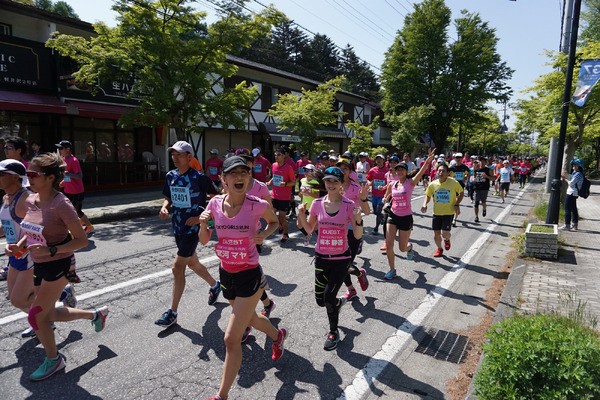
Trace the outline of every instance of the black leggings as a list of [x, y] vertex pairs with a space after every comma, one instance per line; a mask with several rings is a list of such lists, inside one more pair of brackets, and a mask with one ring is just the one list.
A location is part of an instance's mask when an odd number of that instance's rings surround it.
[[360, 271], [352, 264], [354, 261], [357, 254], [358, 254], [362, 244], [362, 239], [356, 239], [354, 236], [353, 230], [349, 229], [347, 237], [350, 250], [351, 254], [351, 258], [346, 276], [344, 279], [345, 286], [352, 286], [352, 281], [350, 275], [354, 275], [358, 277], [360, 276]]
[[325, 307], [329, 321], [331, 332], [336, 332], [338, 327], [339, 313], [340, 307], [338, 304], [337, 294], [347, 273], [349, 264], [351, 259], [349, 258], [339, 260], [335, 260], [324, 258], [317, 256], [315, 263], [315, 295], [316, 303], [321, 307]]

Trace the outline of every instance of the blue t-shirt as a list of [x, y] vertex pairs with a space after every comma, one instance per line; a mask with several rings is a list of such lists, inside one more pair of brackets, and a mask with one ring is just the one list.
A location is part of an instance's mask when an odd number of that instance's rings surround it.
[[207, 193], [216, 194], [217, 190], [210, 178], [194, 169], [190, 168], [184, 174], [180, 175], [178, 169], [174, 169], [166, 174], [165, 183], [162, 194], [172, 201], [172, 225], [174, 234], [182, 235], [189, 234], [198, 234], [199, 230], [199, 225], [189, 226], [185, 225], [186, 220], [191, 217], [199, 216], [206, 205], [206, 197]]

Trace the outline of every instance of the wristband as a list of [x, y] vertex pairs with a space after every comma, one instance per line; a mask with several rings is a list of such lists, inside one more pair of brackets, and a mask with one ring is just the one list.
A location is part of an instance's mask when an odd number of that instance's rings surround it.
[[355, 223], [354, 225], [362, 227], [364, 224], [364, 223], [362, 220], [360, 224], [359, 223]]

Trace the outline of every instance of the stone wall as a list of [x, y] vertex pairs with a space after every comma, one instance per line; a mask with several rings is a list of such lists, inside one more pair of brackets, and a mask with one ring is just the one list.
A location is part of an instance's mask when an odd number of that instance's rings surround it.
[[526, 238], [525, 249], [525, 256], [546, 259], [558, 259], [558, 232], [557, 225], [533, 224], [535, 225], [540, 225], [553, 227], [554, 233], [530, 232], [532, 224], [529, 224], [525, 233]]

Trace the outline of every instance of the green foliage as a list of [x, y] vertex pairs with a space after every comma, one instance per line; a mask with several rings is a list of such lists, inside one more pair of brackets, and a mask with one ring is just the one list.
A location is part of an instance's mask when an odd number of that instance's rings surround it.
[[[547, 215], [548, 209], [548, 201], [544, 200], [534, 208], [534, 214], [538, 220], [543, 221], [545, 221]], [[564, 220], [564, 207], [560, 207], [559, 210], [559, 222], [565, 221]]]
[[256, 88], [249, 87], [243, 82], [229, 86], [224, 85], [224, 79], [233, 76], [238, 69], [226, 60], [227, 54], [235, 54], [241, 48], [249, 46], [255, 39], [267, 35], [274, 24], [278, 24], [283, 16], [273, 8], [266, 8], [261, 13], [250, 16], [243, 12], [244, 1], [220, 2], [219, 20], [209, 26], [204, 23], [206, 12], [196, 12], [187, 4], [189, 0], [139, 0], [135, 2], [120, 0], [112, 7], [118, 14], [118, 26], [112, 29], [102, 23], [94, 25], [97, 36], [88, 39], [58, 33], [47, 42], [47, 46], [57, 49], [62, 55], [70, 57], [79, 63], [80, 69], [73, 74], [77, 81], [91, 85], [101, 81], [116, 79], [129, 82], [135, 76], [135, 82], [128, 96], [140, 99], [140, 105], [122, 117], [120, 123], [128, 125], [173, 125], [178, 131], [195, 129], [202, 123], [212, 126], [219, 124], [226, 129], [230, 127], [243, 128], [245, 114], [239, 106], [249, 106], [256, 96]]
[[512, 399], [517, 400], [543, 399], [548, 400], [579, 399], [596, 399], [600, 397], [600, 341], [596, 332], [563, 316], [538, 314], [534, 316], [515, 316], [493, 325], [486, 336], [488, 340], [483, 347], [485, 354], [479, 373], [475, 377], [476, 396], [482, 400]]
[[396, 129], [392, 133], [392, 145], [404, 152], [412, 152], [416, 144], [416, 138], [426, 133], [429, 127], [429, 122], [436, 110], [434, 105], [422, 105], [412, 107], [405, 111], [398, 114], [392, 114], [385, 117], [386, 121]]
[[553, 227], [544, 225], [532, 225], [530, 231], [530, 232], [547, 233], [553, 233], [554, 231]]
[[58, 1], [53, 4], [51, 0], [35, 0], [35, 6], [46, 11], [53, 12], [58, 14], [64, 16], [76, 19], [79, 19], [79, 16], [75, 12], [73, 8], [65, 1]]
[[374, 160], [376, 156], [376, 155], [381, 154], [385, 156], [389, 151], [386, 147], [380, 146], [378, 147], [374, 147], [368, 150], [367, 152], [370, 158]]
[[339, 115], [338, 111], [334, 109], [335, 95], [340, 89], [341, 80], [337, 78], [320, 85], [314, 90], [302, 89], [302, 95], [300, 96], [292, 93], [280, 94], [278, 102], [268, 111], [269, 116], [273, 117], [278, 121], [280, 130], [289, 129], [300, 137], [301, 141], [299, 147], [303, 149], [308, 149], [312, 154], [314, 143], [318, 141], [317, 130], [326, 126], [337, 122]]
[[354, 154], [357, 154], [361, 152], [367, 152], [371, 151], [372, 144], [373, 140], [372, 136], [374, 131], [379, 127], [380, 117], [375, 117], [371, 123], [367, 126], [363, 125], [359, 122], [355, 121], [346, 123], [346, 127], [353, 130], [356, 137], [352, 137], [350, 145], [348, 146], [348, 150]]
[[[523, 233], [519, 235], [511, 235], [511, 239], [513, 239], [514, 246], [517, 250], [520, 253], [524, 253], [526, 240], [525, 233]], [[524, 225], [528, 224], [524, 221]]]

